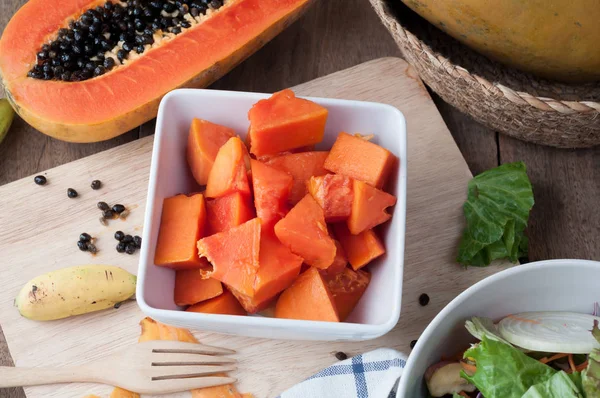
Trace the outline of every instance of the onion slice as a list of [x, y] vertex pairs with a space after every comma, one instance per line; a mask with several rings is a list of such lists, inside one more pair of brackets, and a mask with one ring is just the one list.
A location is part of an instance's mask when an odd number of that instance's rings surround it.
[[512, 344], [528, 350], [555, 353], [589, 354], [593, 349], [600, 349], [600, 343], [594, 339], [591, 332], [595, 319], [600, 321], [600, 317], [584, 314], [569, 312], [527, 312], [518, 314], [510, 315], [499, 322], [498, 329], [501, 336]]

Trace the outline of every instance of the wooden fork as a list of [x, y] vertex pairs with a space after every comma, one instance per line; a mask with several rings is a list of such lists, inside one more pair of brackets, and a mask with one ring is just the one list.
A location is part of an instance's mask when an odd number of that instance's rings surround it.
[[234, 354], [232, 350], [198, 344], [173, 341], [149, 341], [134, 345], [129, 348], [111, 356], [86, 364], [65, 368], [34, 368], [0, 367], [0, 388], [75, 382], [87, 382], [108, 384], [143, 394], [164, 394], [233, 383], [236, 379], [217, 374], [235, 370], [236, 359], [220, 356], [222, 354]]

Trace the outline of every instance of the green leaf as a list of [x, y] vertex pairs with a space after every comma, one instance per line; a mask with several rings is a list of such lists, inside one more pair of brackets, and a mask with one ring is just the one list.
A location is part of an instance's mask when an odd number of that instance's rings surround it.
[[555, 374], [544, 382], [536, 384], [530, 387], [522, 397], [523, 398], [584, 398], [581, 392], [571, 377], [563, 371], [560, 371]]
[[528, 356], [519, 350], [507, 344], [487, 338], [484, 335], [481, 342], [464, 353], [464, 358], [474, 358], [478, 370], [471, 376], [462, 371], [460, 376], [476, 386], [485, 398], [521, 398], [530, 387], [536, 384], [545, 382], [558, 371]]
[[485, 172], [473, 178], [468, 185], [468, 196], [463, 208], [467, 224], [459, 247], [458, 262], [465, 265], [486, 266], [496, 259], [507, 258], [516, 263], [519, 257], [527, 253], [527, 239], [524, 234], [530, 211], [534, 203], [532, 187], [526, 172], [526, 165], [522, 162], [505, 164]]
[[[588, 356], [588, 366], [582, 373], [582, 383], [586, 398], [600, 397], [600, 350], [595, 350]], [[597, 324], [595, 328], [597, 331]]]

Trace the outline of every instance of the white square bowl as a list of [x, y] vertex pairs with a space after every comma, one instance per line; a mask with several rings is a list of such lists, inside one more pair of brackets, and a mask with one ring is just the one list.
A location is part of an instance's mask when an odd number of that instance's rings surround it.
[[391, 106], [377, 103], [321, 98], [307, 98], [329, 109], [324, 139], [317, 149], [324, 150], [331, 148], [339, 132], [374, 134], [373, 142], [385, 147], [400, 159], [386, 189], [397, 197], [392, 219], [380, 231], [387, 253], [368, 266], [372, 276], [370, 285], [347, 321], [342, 323], [280, 319], [257, 316], [239, 316], [195, 313], [180, 311], [173, 298], [175, 271], [154, 265], [153, 261], [164, 199], [173, 195], [201, 191], [189, 170], [186, 159], [187, 136], [192, 119], [196, 117], [233, 128], [244, 140], [249, 125], [247, 114], [252, 105], [261, 99], [268, 98], [270, 94], [209, 90], [179, 89], [169, 93], [161, 101], [158, 113], [152, 158], [142, 246], [138, 273], [137, 302], [143, 312], [158, 321], [177, 326], [200, 330], [264, 338], [307, 340], [364, 340], [376, 338], [385, 334], [397, 324], [400, 314], [404, 256], [406, 204], [407, 160], [406, 125], [403, 113]]

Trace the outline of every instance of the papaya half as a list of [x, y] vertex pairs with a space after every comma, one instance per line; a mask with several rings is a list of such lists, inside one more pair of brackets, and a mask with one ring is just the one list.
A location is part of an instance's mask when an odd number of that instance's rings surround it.
[[10, 20], [0, 40], [0, 73], [9, 101], [20, 116], [39, 131], [56, 138], [72, 142], [95, 142], [113, 138], [155, 117], [160, 99], [171, 90], [182, 87], [204, 87], [218, 79], [270, 40], [300, 16], [314, 0], [128, 0], [120, 2], [101, 0], [29, 0]]
[[600, 55], [597, 40], [600, 35], [600, 0], [531, 0], [509, 1], [469, 0], [402, 0], [405, 4], [437, 27], [461, 42], [479, 52], [507, 65], [551, 79], [576, 82], [600, 80]]

